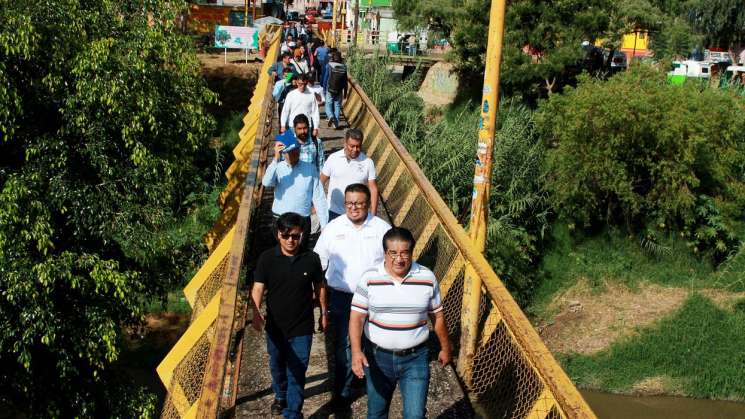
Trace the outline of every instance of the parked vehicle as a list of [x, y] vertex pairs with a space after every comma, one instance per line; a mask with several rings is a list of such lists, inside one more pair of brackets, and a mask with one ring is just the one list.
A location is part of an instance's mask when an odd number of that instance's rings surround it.
[[713, 64], [707, 61], [684, 60], [686, 61], [673, 61], [673, 70], [667, 73], [667, 77], [669, 82], [674, 85], [682, 85], [688, 79], [709, 79], [711, 75], [711, 67]]
[[731, 65], [726, 68], [724, 75], [724, 80], [725, 80], [733, 84], [740, 84], [745, 86], [745, 65]]

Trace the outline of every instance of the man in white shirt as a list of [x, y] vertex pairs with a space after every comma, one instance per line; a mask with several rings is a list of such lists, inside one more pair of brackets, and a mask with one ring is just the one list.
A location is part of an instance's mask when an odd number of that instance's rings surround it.
[[311, 122], [313, 136], [317, 138], [320, 119], [320, 115], [318, 105], [316, 101], [315, 94], [307, 88], [309, 78], [307, 74], [302, 74], [297, 76], [297, 88], [287, 94], [280, 118], [280, 133], [284, 133], [298, 114], [305, 114]]
[[369, 210], [370, 214], [377, 214], [378, 200], [379, 196], [374, 162], [361, 151], [361, 147], [363, 140], [363, 133], [358, 129], [349, 129], [346, 133], [343, 149], [331, 154], [325, 162], [321, 171], [320, 181], [326, 186], [328, 181], [328, 195], [329, 221], [345, 213], [344, 192], [347, 186], [357, 183], [366, 184], [371, 192], [371, 202]]
[[353, 377], [351, 367], [351, 349], [348, 333], [352, 296], [357, 287], [357, 283], [365, 271], [381, 263], [384, 258], [382, 239], [385, 233], [390, 229], [390, 225], [383, 220], [369, 213], [370, 199], [370, 192], [367, 186], [358, 183], [347, 186], [344, 193], [346, 214], [335, 219], [323, 229], [314, 250], [319, 256], [327, 279], [329, 318], [333, 333], [334, 359], [334, 373], [333, 404], [337, 410], [348, 409], [351, 402], [351, 383]]
[[[355, 376], [367, 378], [368, 419], [388, 418], [390, 405], [394, 390], [399, 385], [403, 402], [403, 418], [422, 419], [426, 417], [426, 405], [430, 373], [427, 341], [430, 334], [426, 318], [430, 317], [441, 348], [437, 358], [443, 366], [451, 361], [451, 352], [438, 283], [432, 271], [412, 261], [415, 239], [408, 229], [394, 227], [384, 235], [383, 244], [385, 255], [385, 262], [365, 272], [359, 282], [353, 298], [349, 331], [352, 347], [352, 368]], [[366, 340], [362, 345], [363, 329]]]

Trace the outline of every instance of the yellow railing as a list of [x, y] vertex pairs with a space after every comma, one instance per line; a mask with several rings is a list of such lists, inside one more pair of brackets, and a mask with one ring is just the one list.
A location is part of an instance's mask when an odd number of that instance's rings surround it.
[[[237, 300], [238, 282], [252, 214], [261, 195], [260, 179], [264, 167], [273, 111], [271, 92], [274, 84], [267, 72], [270, 65], [276, 61], [279, 51], [278, 27], [268, 27], [266, 37], [271, 40], [264, 64], [261, 69], [248, 111], [244, 118], [244, 126], [239, 135], [240, 141], [233, 151], [235, 160], [226, 172], [228, 183], [219, 200], [222, 211], [220, 217], [205, 239], [212, 254], [184, 289], [184, 293], [193, 310], [190, 326], [156, 369], [168, 392], [162, 413], [163, 418], [215, 418], [222, 411], [234, 406], [241, 347], [240, 338], [235, 335], [242, 327], [242, 309]], [[230, 354], [231, 348], [237, 348], [237, 354]]]
[[419, 263], [431, 268], [439, 280], [444, 301], [445, 314], [451, 341], [457, 343], [465, 325], [460, 323], [466, 267], [470, 266], [483, 282], [479, 308], [480, 318], [479, 330], [469, 331], [478, 335], [478, 347], [472, 364], [465, 369], [472, 373], [470, 377], [461, 377], [468, 385], [468, 393], [475, 407], [483, 416], [493, 418], [594, 418], [594, 415], [571, 381], [552, 356], [527, 319], [481, 253], [477, 252], [466, 234], [442, 199], [366, 95], [356, 83], [352, 82], [349, 96], [344, 104], [344, 113], [351, 125], [361, 129], [364, 134], [363, 148], [376, 164], [377, 180], [385, 208], [392, 224], [410, 229], [418, 241], [414, 253]]

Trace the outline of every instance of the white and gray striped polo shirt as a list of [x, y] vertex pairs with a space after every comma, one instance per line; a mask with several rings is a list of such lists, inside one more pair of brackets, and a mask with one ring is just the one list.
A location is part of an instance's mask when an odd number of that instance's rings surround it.
[[365, 272], [359, 281], [353, 297], [351, 309], [368, 316], [364, 329], [366, 337], [375, 344], [388, 350], [401, 350], [411, 348], [426, 341], [429, 334], [427, 322], [428, 314], [441, 311], [442, 307], [439, 286], [433, 272], [425, 267], [413, 262], [409, 272], [402, 282], [394, 281], [381, 264]]

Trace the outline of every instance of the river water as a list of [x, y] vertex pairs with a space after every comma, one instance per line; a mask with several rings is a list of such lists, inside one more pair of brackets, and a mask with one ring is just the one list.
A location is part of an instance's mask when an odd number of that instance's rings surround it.
[[581, 390], [582, 394], [599, 419], [745, 419], [745, 403], [664, 396], [626, 396], [593, 391]]

